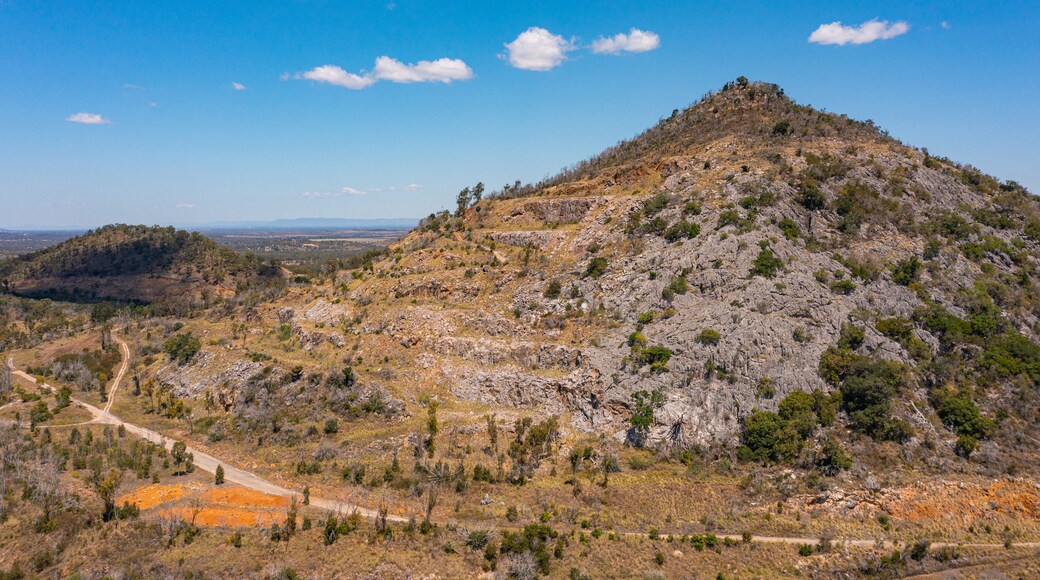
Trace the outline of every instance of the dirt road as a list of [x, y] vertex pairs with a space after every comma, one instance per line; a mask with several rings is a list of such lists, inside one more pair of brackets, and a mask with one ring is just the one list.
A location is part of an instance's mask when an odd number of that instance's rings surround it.
[[[252, 473], [225, 463], [213, 456], [189, 446], [187, 450], [194, 455], [194, 466], [207, 472], [215, 473], [218, 465], [222, 465], [225, 472], [225, 480], [253, 490], [281, 497], [293, 497], [301, 494], [268, 481]], [[87, 410], [92, 416], [92, 423], [123, 425], [127, 432], [170, 449], [176, 441], [152, 430], [126, 422], [109, 412], [120, 382], [125, 374], [129, 359], [129, 349], [123, 341], [116, 339], [120, 344], [123, 355], [122, 366], [111, 389], [111, 394], [106, 408], [102, 409], [73, 398], [73, 403]], [[378, 517], [376, 511], [345, 502], [311, 496], [310, 505], [324, 510], [345, 513], [349, 513], [356, 509], [360, 515], [369, 518]], [[797, 537], [752, 536], [751, 541], [763, 543], [800, 544], [816, 545], [820, 542], [817, 538]], [[879, 543], [873, 539], [835, 539], [836, 543], [860, 547], [872, 547], [877, 545], [890, 550], [894, 543], [886, 541]], [[954, 546], [1003, 548], [1003, 544], [976, 543], [956, 544], [933, 542], [932, 547]], [[38, 383], [36, 378], [14, 367], [13, 357], [9, 356], [7, 362], [12, 374], [33, 383]], [[1040, 542], [1015, 543], [1016, 548], [1040, 548]], [[388, 514], [386, 520], [398, 522], [408, 521], [404, 516]], [[740, 535], [717, 534], [719, 538], [728, 538], [739, 541], [743, 539]], [[643, 533], [625, 533], [626, 536], [647, 536]], [[53, 386], [42, 383], [43, 388], [55, 390]]]

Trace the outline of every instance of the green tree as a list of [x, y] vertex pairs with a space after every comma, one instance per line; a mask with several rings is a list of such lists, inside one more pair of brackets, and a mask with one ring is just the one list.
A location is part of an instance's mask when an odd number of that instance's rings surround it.
[[634, 411], [630, 420], [632, 426], [638, 433], [645, 434], [652, 427], [654, 420], [655, 410], [663, 406], [665, 399], [660, 390], [655, 389], [651, 392], [644, 390], [638, 391], [632, 395], [632, 399], [634, 406]]
[[104, 521], [110, 521], [116, 517], [115, 501], [116, 493], [122, 480], [123, 474], [122, 470], [112, 468], [102, 477], [99, 476], [95, 481], [95, 488], [99, 497], [103, 503], [103, 508], [102, 517]]
[[215, 471], [215, 485], [220, 485], [224, 484], [225, 480], [225, 473], [224, 469], [222, 465], [218, 465]]
[[469, 207], [471, 198], [471, 191], [469, 187], [466, 187], [457, 194], [456, 201], [457, 204], [456, 217], [462, 217], [468, 207]]
[[173, 445], [170, 452], [171, 456], [174, 460], [175, 464], [178, 468], [184, 463], [187, 453], [187, 445], [182, 441], [176, 441]]

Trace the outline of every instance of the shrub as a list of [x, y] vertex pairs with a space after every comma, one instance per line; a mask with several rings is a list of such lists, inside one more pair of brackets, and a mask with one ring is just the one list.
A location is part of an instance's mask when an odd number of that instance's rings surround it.
[[738, 225], [742, 222], [739, 210], [733, 209], [728, 209], [719, 213], [717, 227], [717, 229], [721, 229], [729, 225]]
[[672, 354], [672, 350], [660, 345], [654, 345], [643, 348], [634, 349], [635, 359], [638, 364], [642, 365], [651, 364], [651, 369], [655, 372], [664, 372], [668, 370], [667, 364]]
[[887, 318], [878, 319], [875, 323], [875, 327], [879, 333], [891, 339], [904, 344], [913, 337], [913, 327], [912, 323], [909, 319], [897, 317]]
[[716, 330], [710, 328], [706, 328], [701, 331], [697, 337], [697, 341], [705, 345], [717, 345], [721, 339], [721, 334]]
[[1003, 378], [1025, 376], [1035, 384], [1040, 384], [1040, 347], [1027, 337], [1015, 331], [1010, 331], [988, 342], [980, 362], [980, 366]]
[[898, 363], [854, 355], [852, 365], [842, 380], [840, 387], [842, 398], [842, 407], [848, 414], [854, 428], [876, 439], [902, 441], [908, 438], [911, 433], [909, 425], [904, 421], [893, 417], [892, 399], [903, 390], [908, 380], [906, 367]]
[[742, 430], [742, 442], [751, 452], [754, 459], [777, 459], [779, 455], [779, 446], [781, 442], [786, 424], [776, 413], [769, 411], [755, 411], [744, 418]]
[[606, 271], [608, 264], [607, 259], [603, 257], [598, 256], [593, 258], [590, 261], [585, 272], [586, 277], [598, 278]]
[[828, 475], [835, 475], [841, 471], [850, 468], [852, 464], [852, 458], [844, 449], [837, 440], [829, 438], [824, 441], [815, 462], [816, 467], [824, 473]]
[[963, 391], [956, 394], [951, 394], [941, 390], [932, 398], [939, 416], [945, 424], [959, 434], [970, 436], [976, 439], [982, 439], [987, 437], [996, 429], [996, 423], [983, 415], [978, 407], [969, 394]]
[[773, 278], [783, 265], [782, 261], [773, 252], [769, 247], [763, 247], [756, 258], [750, 271], [750, 276], [761, 276], [767, 278]]
[[648, 216], [654, 216], [668, 206], [668, 197], [664, 192], [660, 192], [646, 199], [643, 206], [643, 213]]
[[960, 456], [967, 459], [974, 453], [978, 446], [977, 440], [973, 437], [969, 435], [960, 435], [955, 444], [955, 452]]
[[892, 268], [892, 281], [903, 286], [908, 286], [912, 283], [918, 280], [922, 264], [916, 256], [912, 256], [906, 259], [897, 261]]
[[201, 347], [200, 341], [190, 333], [178, 334], [171, 338], [164, 343], [164, 350], [172, 361], [176, 361], [179, 365], [186, 365], [197, 353]]
[[857, 287], [856, 284], [849, 279], [839, 279], [831, 283], [830, 286], [831, 291], [837, 294], [844, 295], [849, 295], [853, 293]]
[[914, 543], [911, 547], [909, 553], [910, 558], [916, 561], [921, 561], [927, 556], [930, 546], [930, 540], [923, 538]]
[[866, 219], [870, 211], [869, 204], [870, 200], [877, 197], [878, 193], [868, 185], [858, 180], [853, 180], [843, 187], [835, 202], [835, 211], [842, 219], [839, 223], [838, 228], [842, 233], [851, 234], [858, 232], [860, 226]]
[[778, 224], [781, 231], [785, 237], [790, 240], [797, 239], [800, 235], [800, 228], [794, 221], [784, 217]]
[[[702, 211], [701, 205], [695, 201], [691, 201], [686, 203], [683, 207], [683, 213], [687, 215], [700, 215]], [[1040, 224], [1038, 224], [1038, 228], [1040, 228]], [[1040, 229], [1037, 230], [1040, 232]]]
[[826, 199], [820, 190], [815, 187], [805, 187], [801, 192], [798, 199], [798, 202], [809, 211], [817, 211], [826, 207]]
[[800, 544], [798, 550], [799, 555], [805, 557], [812, 556], [813, 552], [812, 546], [808, 544]]
[[700, 232], [700, 227], [698, 224], [689, 222], [684, 219], [668, 227], [664, 234], [665, 239], [670, 242], [675, 242], [684, 239], [688, 239], [696, 237]]
[[688, 283], [685, 277], [681, 276], [677, 276], [672, 279], [667, 287], [662, 292], [662, 297], [667, 300], [671, 301], [676, 294], [685, 294], [688, 290]]
[[791, 131], [790, 123], [787, 120], [778, 122], [774, 125], [772, 131], [772, 135], [777, 136], [784, 136], [788, 135]]
[[863, 343], [865, 339], [865, 333], [864, 329], [853, 324], [849, 323], [843, 323], [840, 330], [839, 338], [837, 344], [838, 348], [842, 349], [857, 350]]
[[555, 299], [559, 297], [561, 293], [561, 283], [556, 280], [552, 280], [545, 288], [543, 292], [543, 297], [550, 299]]

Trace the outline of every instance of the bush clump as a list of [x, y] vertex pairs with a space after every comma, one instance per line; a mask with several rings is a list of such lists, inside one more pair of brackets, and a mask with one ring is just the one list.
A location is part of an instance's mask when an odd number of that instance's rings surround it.
[[779, 257], [765, 244], [761, 249], [754, 262], [750, 271], [750, 276], [761, 276], [767, 278], [774, 278], [779, 270], [783, 267], [783, 263]]
[[586, 277], [598, 278], [606, 271], [608, 264], [607, 259], [598, 255], [590, 260], [585, 272]]
[[189, 332], [189, 333], [178, 334], [168, 340], [164, 344], [164, 350], [172, 361], [176, 361], [179, 365], [184, 365], [191, 361], [201, 348], [201, 342]]

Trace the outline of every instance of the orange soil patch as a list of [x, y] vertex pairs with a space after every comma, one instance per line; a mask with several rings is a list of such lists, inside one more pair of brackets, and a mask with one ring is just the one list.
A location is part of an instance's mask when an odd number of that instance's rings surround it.
[[922, 483], [901, 490], [895, 498], [885, 502], [885, 506], [894, 517], [910, 519], [933, 519], [952, 514], [962, 517], [976, 518], [999, 514], [1032, 519], [1040, 519], [1040, 506], [1038, 500], [1038, 488], [1031, 484], [1018, 481], [999, 481], [986, 485], [967, 483], [937, 482]]
[[145, 510], [155, 507], [162, 504], [175, 501], [185, 496], [187, 491], [182, 484], [167, 485], [154, 484], [137, 489], [130, 493], [117, 498], [117, 505], [123, 505], [124, 503], [137, 504], [140, 509]]
[[206, 503], [224, 504], [233, 506], [271, 508], [287, 508], [290, 502], [288, 498], [268, 494], [238, 486], [222, 486], [205, 491], [200, 498]]
[[[265, 511], [208, 506], [202, 508], [193, 519], [196, 525], [207, 527], [225, 526], [232, 527], [266, 527], [274, 523], [280, 523], [284, 521], [286, 516], [283, 512]], [[161, 510], [159, 514], [166, 517], [175, 516], [187, 521], [191, 521], [194, 509], [186, 507], [177, 507]]]

